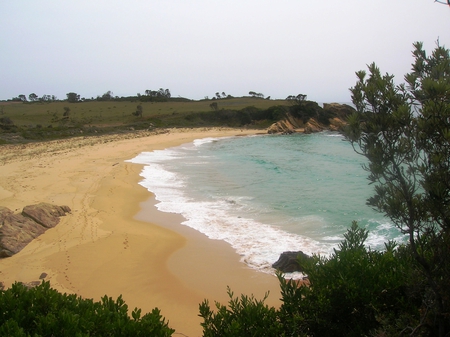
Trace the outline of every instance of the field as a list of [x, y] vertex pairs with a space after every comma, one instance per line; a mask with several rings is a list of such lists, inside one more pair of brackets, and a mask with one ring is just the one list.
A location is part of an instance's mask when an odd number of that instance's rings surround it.
[[[60, 138], [72, 136], [79, 134], [122, 132], [126, 130], [145, 129], [157, 127], [185, 127], [208, 126], [241, 126], [234, 120], [224, 117], [248, 107], [254, 107], [251, 109], [265, 110], [273, 106], [290, 104], [284, 100], [267, 100], [259, 98], [242, 97], [213, 100], [183, 101], [173, 100], [166, 102], [114, 101], [92, 101], [72, 103], [61, 101], [46, 103], [38, 102], [32, 103], [0, 102], [0, 142], [16, 142], [20, 139], [25, 140], [38, 140]], [[132, 115], [136, 112], [138, 104], [142, 106], [142, 117]], [[261, 128], [267, 127], [270, 121], [254, 124], [254, 127]], [[211, 103], [217, 103], [217, 110], [211, 107]]]

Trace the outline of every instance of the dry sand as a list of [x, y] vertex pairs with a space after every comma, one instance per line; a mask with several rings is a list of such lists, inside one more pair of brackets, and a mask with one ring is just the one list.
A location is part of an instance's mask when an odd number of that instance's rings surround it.
[[235, 294], [253, 294], [261, 300], [266, 292], [271, 291], [266, 304], [278, 306], [280, 297], [278, 280], [273, 276], [257, 272], [246, 267], [229, 245], [224, 242], [208, 239], [203, 235], [180, 224], [182, 216], [156, 211], [154, 197], [139, 184], [141, 165], [124, 162], [141, 152], [172, 147], [200, 138], [252, 134], [253, 130], [217, 129], [171, 129], [158, 134], [146, 132], [136, 133], [132, 136], [108, 136], [25, 145], [0, 147], [0, 204], [18, 212], [26, 205], [42, 202], [69, 206], [72, 210], [56, 227], [47, 231], [14, 256], [0, 261], [0, 279], [7, 287], [16, 281], [27, 282], [37, 281], [43, 272], [52, 286], [62, 292], [73, 293], [98, 300], [105, 294], [114, 298], [122, 295], [130, 311], [136, 307], [147, 313], [157, 306], [176, 333], [173, 335], [202, 336], [198, 306], [203, 300], [227, 302], [227, 286], [231, 287]]

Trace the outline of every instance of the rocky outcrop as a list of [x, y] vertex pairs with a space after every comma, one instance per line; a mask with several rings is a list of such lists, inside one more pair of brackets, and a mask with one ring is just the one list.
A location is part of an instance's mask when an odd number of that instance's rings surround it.
[[34, 205], [30, 205], [23, 208], [22, 215], [30, 218], [39, 224], [47, 228], [51, 228], [57, 225], [60, 221], [59, 217], [64, 216], [72, 210], [67, 206], [59, 206], [53, 205], [46, 203], [41, 203]]
[[328, 128], [323, 125], [316, 120], [315, 118], [310, 118], [312, 119], [309, 119], [305, 126], [304, 131], [304, 133], [308, 134], [313, 133], [320, 132], [326, 130], [328, 130]]
[[302, 120], [293, 116], [290, 112], [286, 113], [286, 114], [285, 118], [277, 122], [272, 124], [268, 129], [268, 133], [271, 134], [275, 134], [279, 133], [284, 134], [289, 134], [297, 132], [304, 131], [303, 130], [305, 126]]
[[269, 134], [289, 134], [297, 132], [311, 133], [325, 131], [325, 130], [336, 131], [340, 130], [346, 123], [347, 117], [355, 111], [350, 105], [335, 103], [324, 104], [322, 108], [316, 102], [305, 102], [304, 104], [291, 107], [284, 118], [273, 124], [267, 130]]
[[16, 214], [6, 207], [0, 206], [0, 258], [9, 257], [17, 253], [24, 248], [27, 244], [50, 228], [55, 226], [60, 222], [60, 217], [71, 211], [68, 206], [58, 206], [46, 203], [26, 206], [20, 214]]
[[306, 254], [301, 251], [297, 251], [295, 252], [291, 251], [287, 251], [282, 253], [279, 258], [272, 266], [274, 268], [280, 271], [285, 273], [298, 272], [302, 272], [303, 268], [298, 260], [311, 258]]

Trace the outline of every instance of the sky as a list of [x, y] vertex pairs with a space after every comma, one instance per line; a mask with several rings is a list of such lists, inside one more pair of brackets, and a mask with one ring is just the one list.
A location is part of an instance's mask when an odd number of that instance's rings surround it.
[[375, 62], [383, 73], [394, 74], [396, 83], [404, 83], [403, 75], [411, 70], [413, 42], [422, 41], [428, 53], [434, 48], [438, 39], [440, 44], [450, 48], [450, 7], [430, 0], [345, 0], [339, 1], [317, 0], [109, 0], [0, 0], [0, 101], [22, 94], [53, 95], [65, 100], [67, 92], [75, 92], [86, 98], [96, 97], [110, 91], [116, 96], [130, 96], [150, 90], [169, 89], [173, 97], [179, 96], [198, 100], [224, 92], [233, 96], [244, 96], [253, 91], [273, 98], [283, 99], [290, 95], [306, 94], [308, 99], [319, 102], [351, 102], [349, 88], [356, 84], [355, 71], [366, 69], [368, 64]]

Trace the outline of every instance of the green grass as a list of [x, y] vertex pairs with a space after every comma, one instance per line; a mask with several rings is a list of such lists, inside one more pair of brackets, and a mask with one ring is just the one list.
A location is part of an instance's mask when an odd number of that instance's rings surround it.
[[46, 127], [49, 125], [55, 126], [61, 121], [64, 111], [64, 107], [70, 108], [70, 119], [75, 123], [87, 124], [100, 127], [107, 126], [114, 126], [132, 123], [139, 119], [131, 114], [136, 111], [137, 104], [141, 104], [143, 108], [143, 119], [175, 119], [171, 116], [184, 115], [197, 112], [207, 112], [212, 111], [210, 104], [215, 101], [218, 105], [218, 109], [233, 110], [239, 110], [249, 106], [255, 106], [256, 108], [265, 109], [275, 105], [288, 105], [288, 102], [281, 100], [268, 100], [246, 97], [241, 98], [237, 98], [217, 100], [206, 100], [183, 102], [154, 102], [124, 101], [99, 101], [72, 103], [64, 102], [40, 103], [20, 103], [3, 105], [3, 116], [9, 117], [17, 127], [27, 127], [39, 125]]
[[[269, 100], [247, 97], [214, 100], [151, 102], [129, 101], [93, 101], [73, 103], [68, 103], [67, 101], [46, 103], [20, 103], [0, 102], [0, 118], [7, 117], [14, 123], [14, 127], [0, 129], [0, 144], [12, 142], [12, 135], [20, 135], [20, 139], [24, 141], [53, 139], [101, 133], [112, 133], [158, 127], [191, 127], [214, 126], [241, 126], [236, 119], [228, 120], [222, 116], [227, 111], [238, 111], [250, 106], [263, 110], [276, 105], [290, 105], [286, 100]], [[256, 128], [266, 128], [272, 121], [267, 120], [252, 125]], [[143, 114], [142, 118], [133, 115], [138, 105], [142, 105]], [[217, 103], [218, 111], [214, 111], [209, 105], [213, 102]], [[70, 109], [69, 119], [63, 116], [66, 107]]]

